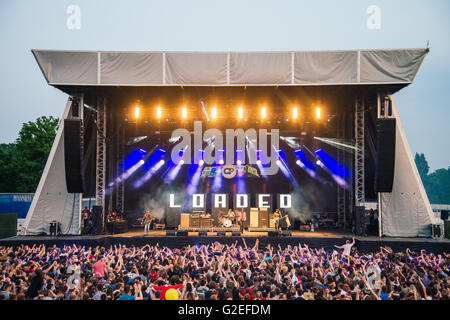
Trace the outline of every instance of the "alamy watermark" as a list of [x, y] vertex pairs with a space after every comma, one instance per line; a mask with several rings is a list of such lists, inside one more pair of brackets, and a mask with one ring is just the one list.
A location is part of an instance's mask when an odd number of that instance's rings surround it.
[[[279, 129], [271, 129], [269, 133], [267, 129], [259, 129], [258, 131], [252, 128], [246, 130], [240, 129], [226, 129], [225, 134], [225, 148], [226, 150], [225, 159], [222, 159], [221, 150], [224, 150], [224, 139], [221, 129], [210, 128], [203, 133], [201, 121], [194, 121], [193, 143], [191, 140], [191, 132], [183, 128], [176, 129], [172, 133], [171, 139], [180, 140], [172, 149], [171, 158], [175, 164], [182, 160], [184, 164], [199, 164], [201, 160], [208, 165], [217, 164], [221, 159], [226, 164], [259, 164], [262, 175], [274, 175], [278, 173], [279, 167], [277, 163], [279, 159]], [[204, 141], [210, 141], [204, 151], [202, 147]], [[191, 159], [191, 147], [194, 151], [194, 159]], [[239, 159], [240, 163], [237, 163], [237, 152], [240, 152]], [[190, 152], [184, 152], [180, 158], [180, 150]], [[199, 154], [199, 150], [203, 150], [203, 152]], [[234, 142], [236, 138], [236, 147]]]
[[79, 6], [77, 5], [72, 5], [74, 4], [67, 6], [66, 13], [70, 16], [68, 16], [66, 21], [66, 25], [69, 30], [77, 30], [81, 29], [81, 10]]
[[379, 6], [375, 5], [371, 5], [367, 7], [366, 12], [369, 15], [366, 21], [366, 25], [368, 29], [373, 30], [377, 30], [381, 29], [381, 10]]

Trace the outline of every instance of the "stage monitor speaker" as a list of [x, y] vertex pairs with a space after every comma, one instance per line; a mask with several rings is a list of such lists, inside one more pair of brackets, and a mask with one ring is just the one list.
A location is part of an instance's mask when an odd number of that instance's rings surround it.
[[102, 230], [102, 207], [100, 206], [93, 206], [91, 211], [92, 227], [92, 234], [101, 234]]
[[178, 228], [179, 224], [180, 226], [181, 215], [180, 208], [175, 208], [167, 207], [166, 210], [166, 228], [169, 229], [173, 229]]
[[448, 220], [449, 215], [449, 211], [447, 210], [441, 210], [441, 219], [445, 221]]
[[278, 231], [268, 231], [268, 236], [271, 237], [278, 237], [280, 236], [280, 232]]
[[395, 158], [396, 132], [396, 118], [388, 118], [386, 119], [377, 119], [377, 143], [376, 164], [374, 188], [375, 192], [392, 192], [394, 178]]
[[166, 236], [175, 236], [175, 230], [173, 229], [167, 229], [166, 232]]
[[188, 231], [178, 231], [176, 235], [179, 236], [188, 236]]
[[283, 230], [285, 231], [281, 231], [281, 236], [285, 237], [289, 237], [292, 236], [292, 232], [289, 230]]
[[199, 233], [198, 235], [201, 236], [207, 236], [207, 231], [205, 230], [199, 230], [198, 234]]
[[233, 230], [232, 232], [232, 236], [241, 236], [241, 231], [237, 230]]
[[226, 236], [226, 231], [222, 230], [218, 230], [220, 231], [217, 231], [217, 236]]
[[66, 185], [67, 187], [68, 193], [83, 193], [83, 157], [81, 145], [81, 120], [77, 119], [64, 119], [64, 146], [65, 168]]

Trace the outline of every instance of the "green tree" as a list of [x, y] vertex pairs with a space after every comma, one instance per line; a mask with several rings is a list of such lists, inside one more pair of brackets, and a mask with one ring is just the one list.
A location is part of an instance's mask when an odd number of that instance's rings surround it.
[[428, 174], [429, 168], [427, 161], [424, 154], [420, 154], [416, 153], [415, 158], [415, 162], [423, 183], [429, 199], [431, 203], [438, 204], [450, 204], [450, 167], [447, 169], [442, 168], [437, 170], [430, 174]]
[[1, 180], [0, 187], [0, 192], [35, 192], [41, 176], [57, 131], [59, 120], [51, 116], [50, 117], [42, 116], [37, 119], [33, 122], [24, 123], [20, 131], [16, 142], [11, 144], [4, 144], [0, 145], [0, 176]]
[[415, 162], [420, 176], [423, 182], [425, 183], [425, 180], [429, 172], [429, 166], [425, 157], [423, 153], [421, 154], [416, 153], [415, 156]]
[[425, 187], [431, 203], [444, 204], [450, 204], [450, 167], [447, 169], [439, 169], [427, 176], [427, 183]]
[[15, 192], [16, 188], [17, 174], [18, 170], [16, 168], [16, 162], [17, 154], [16, 145], [13, 143], [9, 144], [0, 144], [0, 192]]

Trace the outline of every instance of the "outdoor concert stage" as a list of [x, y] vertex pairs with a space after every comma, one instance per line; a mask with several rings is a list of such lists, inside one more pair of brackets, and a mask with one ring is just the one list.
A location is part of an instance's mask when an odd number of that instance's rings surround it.
[[[137, 224], [147, 210], [167, 229], [207, 227], [212, 228], [229, 227], [233, 224], [227, 210], [245, 211], [247, 228], [272, 229], [273, 213], [278, 207], [295, 230], [312, 220], [327, 218], [344, 230], [361, 230], [370, 209], [378, 213], [369, 212], [382, 236], [410, 238], [431, 236], [432, 225], [437, 224], [412, 156], [393, 95], [413, 81], [429, 48], [412, 49], [263, 52], [121, 52], [32, 50], [47, 83], [67, 94], [68, 99], [56, 137], [23, 227], [26, 236], [49, 234], [50, 225], [60, 224], [62, 235], [82, 234], [81, 212], [87, 200], [95, 204], [92, 215], [95, 233], [105, 232], [106, 221], [116, 213], [130, 226]], [[213, 237], [155, 237], [148, 238], [119, 236], [76, 237], [76, 241], [141, 243], [148, 241], [177, 244], [200, 241], [213, 241]], [[327, 246], [341, 237], [294, 236], [275, 239], [283, 243], [293, 243], [299, 239]], [[261, 241], [276, 241], [269, 236], [262, 236]], [[361, 239], [361, 244], [378, 242]], [[223, 241], [233, 241], [232, 237], [222, 237]]]
[[[146, 244], [165, 246], [172, 248], [178, 248], [189, 245], [195, 245], [210, 244], [216, 241], [230, 245], [237, 241], [239, 245], [243, 245], [242, 238], [244, 238], [248, 246], [253, 246], [258, 238], [260, 248], [270, 245], [284, 247], [288, 245], [294, 246], [307, 244], [310, 248], [324, 248], [328, 250], [335, 250], [334, 245], [343, 245], [345, 241], [351, 239], [353, 235], [339, 231], [322, 231], [312, 232], [292, 231], [292, 236], [280, 236], [276, 237], [268, 236], [268, 232], [245, 232], [240, 236], [231, 236], [228, 232], [227, 236], [217, 236], [209, 232], [207, 236], [198, 236], [198, 232], [189, 233], [188, 236], [167, 236], [165, 230], [153, 230], [145, 237], [142, 229], [133, 229], [127, 232], [113, 235], [59, 236], [18, 236], [0, 240], [0, 246], [12, 246], [40, 244], [44, 243], [48, 246], [56, 245], [60, 246], [67, 245], [102, 246], [106, 247], [113, 245], [142, 246]], [[446, 239], [439, 240], [419, 238], [404, 238], [365, 236], [367, 237], [355, 237], [356, 247], [360, 252], [372, 252], [379, 251], [380, 246], [389, 246], [395, 251], [403, 251], [407, 248], [417, 252], [423, 249], [436, 254], [444, 252], [450, 253], [450, 240]]]

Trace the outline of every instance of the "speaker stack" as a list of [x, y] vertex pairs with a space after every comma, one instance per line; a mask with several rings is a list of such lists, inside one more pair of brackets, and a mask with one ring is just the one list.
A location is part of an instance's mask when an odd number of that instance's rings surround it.
[[102, 230], [102, 207], [100, 206], [93, 206], [92, 209], [91, 213], [92, 225], [92, 234], [96, 235], [101, 234]]
[[82, 171], [83, 165], [83, 158], [81, 142], [81, 119], [64, 119], [64, 145], [65, 167], [66, 186], [69, 193], [83, 193], [83, 175]]
[[374, 186], [375, 192], [385, 192], [389, 193], [392, 192], [394, 178], [395, 158], [396, 132], [396, 118], [386, 118], [384, 119], [377, 119], [377, 150], [376, 159], [375, 182]]

